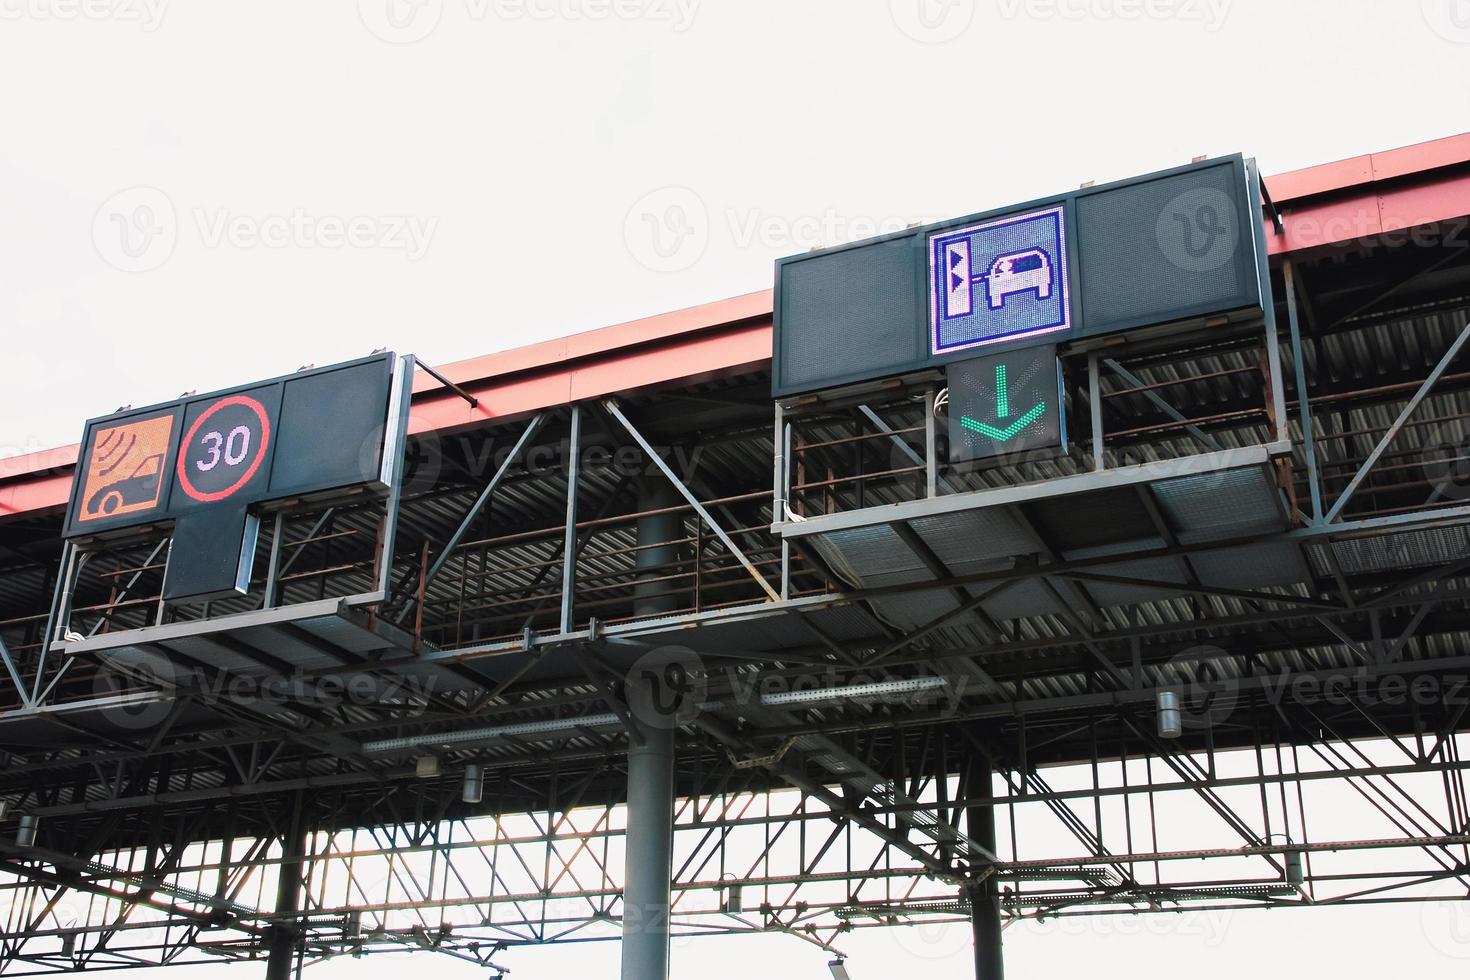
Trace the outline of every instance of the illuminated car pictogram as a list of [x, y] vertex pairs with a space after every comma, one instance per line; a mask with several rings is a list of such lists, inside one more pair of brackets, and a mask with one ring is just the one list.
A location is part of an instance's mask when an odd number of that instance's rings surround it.
[[120, 508], [130, 505], [151, 503], [157, 501], [163, 454], [154, 454], [143, 459], [126, 478], [103, 486], [93, 493], [86, 503], [86, 512], [91, 515], [103, 515], [112, 514]]
[[1042, 249], [1033, 248], [1000, 256], [992, 263], [987, 279], [990, 309], [1000, 309], [1005, 303], [1005, 297], [1034, 290], [1039, 300], [1047, 300], [1052, 294], [1054, 275], [1050, 256]]

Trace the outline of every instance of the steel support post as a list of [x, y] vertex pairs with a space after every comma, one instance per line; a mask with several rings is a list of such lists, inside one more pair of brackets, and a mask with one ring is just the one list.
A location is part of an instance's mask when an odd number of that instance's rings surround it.
[[1307, 469], [1313, 524], [1321, 523], [1323, 501], [1316, 457], [1315, 437], [1306, 372], [1305, 351], [1301, 330], [1294, 267], [1291, 259], [1286, 259], [1282, 266], [1288, 314], [1289, 332], [1293, 355], [1293, 366], [1302, 434], [1303, 448]]
[[1100, 360], [1097, 352], [1088, 354], [1089, 409], [1091, 429], [1093, 464], [1092, 468], [1094, 472], [1101, 472], [1106, 469], [1101, 389], [1100, 382]]
[[[994, 873], [976, 879], [969, 887], [969, 901], [974, 944], [975, 974], [977, 980], [1004, 980], [1002, 925], [998, 884]], [[971, 863], [979, 872], [986, 869], [989, 859], [981, 855], [981, 849], [993, 857], [996, 847], [994, 805], [969, 806], [966, 813], [968, 834], [976, 849]], [[992, 798], [992, 775], [989, 760], [977, 757], [972, 763], [970, 797]]]
[[[621, 975], [624, 980], [667, 980], [669, 973], [669, 922], [671, 898], [674, 801], [674, 727], [665, 719], [634, 719], [638, 726], [630, 741], [628, 761], [628, 806], [625, 857]], [[637, 565], [650, 579], [667, 578], [669, 567], [678, 561], [683, 522], [680, 512], [647, 513], [677, 507], [680, 501], [672, 485], [650, 477], [640, 489], [638, 509], [646, 514], [637, 523]], [[641, 616], [666, 612], [678, 604], [666, 581], [639, 582], [635, 587], [635, 613]]]
[[388, 417], [390, 438], [385, 440], [382, 476], [388, 487], [388, 495], [383, 518], [383, 531], [380, 549], [381, 561], [376, 589], [385, 603], [390, 597], [393, 577], [392, 570], [405, 473], [411, 400], [416, 364], [414, 355], [404, 355], [397, 364], [398, 378], [390, 398]]
[[926, 387], [925, 396], [925, 495], [932, 498], [938, 495], [937, 427], [935, 409], [936, 390], [932, 384]]
[[[785, 523], [789, 518], [787, 469], [790, 450], [790, 425], [786, 422], [782, 405], [777, 401], [774, 411], [773, 445], [774, 453], [773, 499], [771, 515], [772, 524]], [[791, 543], [783, 538], [781, 542], [781, 557], [780, 596], [784, 600], [790, 597]]]
[[[274, 608], [276, 594], [281, 573], [281, 563], [283, 556], [282, 540], [285, 529], [285, 510], [280, 510], [275, 513], [267, 573], [263, 596], [262, 608], [267, 609]], [[308, 539], [314, 535], [308, 533]]]
[[306, 848], [306, 838], [302, 828], [302, 809], [304, 802], [298, 792], [293, 802], [293, 810], [288, 830], [282, 839], [283, 855], [280, 867], [275, 907], [276, 919], [269, 933], [266, 980], [289, 980], [293, 973], [300, 939], [300, 931], [295, 917], [299, 911], [303, 878], [303, 864]]
[[61, 638], [70, 605], [73, 575], [78, 573], [76, 548], [69, 540], [63, 543], [57, 583], [48, 615], [37, 660], [31, 703], [39, 703], [43, 695], [46, 665], [52, 643]]
[[581, 427], [582, 417], [580, 405], [574, 404], [571, 408], [568, 449], [566, 462], [567, 478], [567, 491], [563, 548], [563, 565], [560, 610], [560, 629], [563, 635], [572, 631], [574, 622], [576, 578], [576, 544], [577, 502], [581, 460]]

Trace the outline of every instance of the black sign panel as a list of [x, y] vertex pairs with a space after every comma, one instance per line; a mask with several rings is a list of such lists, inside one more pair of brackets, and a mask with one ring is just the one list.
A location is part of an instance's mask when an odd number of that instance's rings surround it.
[[289, 379], [284, 385], [281, 404], [282, 425], [274, 436], [269, 492], [272, 499], [371, 482], [388, 483], [386, 475], [380, 475], [383, 465], [385, 410], [391, 399], [391, 369], [376, 359], [313, 372], [305, 377]]
[[1015, 351], [953, 364], [948, 367], [949, 458], [951, 463], [984, 459], [1029, 450], [1060, 447], [1065, 443], [1064, 405], [1059, 364], [1054, 345]]
[[67, 518], [67, 536], [102, 534], [173, 519], [174, 533], [163, 596], [174, 601], [240, 593], [247, 587], [255, 548], [259, 503], [363, 485], [386, 486], [385, 441], [389, 430], [395, 355], [383, 355], [88, 422]]
[[245, 504], [218, 504], [209, 513], [180, 518], [175, 524], [165, 580], [164, 598], [171, 601], [227, 596], [246, 593], [254, 566], [254, 557], [258, 540], [259, 517], [248, 512]]
[[1075, 204], [1077, 231], [1082, 247], [1078, 265], [1079, 291], [1084, 314], [1082, 335], [1095, 335], [1228, 311], [1247, 305], [1259, 305], [1254, 235], [1263, 227], [1258, 209], [1249, 208], [1237, 169], [1225, 161], [1153, 178], [1141, 179], [1111, 190], [1080, 195]]

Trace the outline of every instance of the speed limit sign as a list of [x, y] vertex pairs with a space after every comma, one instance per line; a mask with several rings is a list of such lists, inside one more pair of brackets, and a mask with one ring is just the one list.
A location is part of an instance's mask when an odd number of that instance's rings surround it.
[[211, 503], [228, 499], [248, 484], [259, 470], [269, 448], [271, 429], [269, 415], [258, 399], [243, 395], [222, 397], [198, 415], [183, 439], [177, 463], [178, 486], [188, 497], [201, 503]]

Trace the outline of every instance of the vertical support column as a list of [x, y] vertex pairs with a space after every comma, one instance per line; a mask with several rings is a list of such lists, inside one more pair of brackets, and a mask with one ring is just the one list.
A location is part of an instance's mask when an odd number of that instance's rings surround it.
[[935, 406], [937, 392], [933, 384], [926, 387], [925, 396], [925, 471], [926, 497], [931, 498], [938, 496], [937, 424]]
[[1102, 472], [1106, 467], [1104, 455], [1105, 451], [1105, 438], [1103, 428], [1102, 402], [1100, 382], [1100, 363], [1098, 354], [1094, 352], [1088, 355], [1089, 406], [1092, 444], [1093, 468], [1094, 472]]
[[274, 608], [279, 579], [281, 572], [281, 563], [283, 555], [282, 541], [285, 525], [285, 510], [280, 510], [275, 514], [266, 582], [264, 588], [262, 608], [267, 609]]
[[[279, 873], [279, 880], [275, 910], [278, 916], [295, 916], [300, 907], [306, 840], [302, 827], [302, 814], [303, 800], [299, 792], [293, 802], [293, 809], [288, 830], [283, 839], [283, 857]], [[300, 935], [296, 922], [277, 921], [271, 930], [269, 940], [266, 980], [290, 980], [293, 973]]]
[[[1003, 945], [998, 884], [993, 874], [972, 885], [969, 890], [976, 976], [977, 980], [1004, 980]], [[968, 835], [975, 844], [992, 854], [996, 852], [995, 818], [993, 804], [970, 805], [966, 812]], [[971, 763], [968, 796], [990, 798], [993, 792], [991, 767], [988, 759], [977, 757]], [[983, 866], [977, 854], [972, 863], [977, 867]]]
[[[624, 908], [621, 980], [667, 980], [669, 973], [669, 912], [671, 896], [674, 795], [674, 728], [644, 722], [632, 733], [628, 759], [628, 826], [625, 842]], [[639, 615], [653, 615], [676, 607], [678, 599], [670, 593], [670, 568], [678, 559], [678, 545], [671, 543], [683, 537], [680, 512], [643, 516], [637, 524], [637, 566], [650, 581], [639, 581], [635, 587], [635, 612]], [[639, 512], [678, 507], [682, 502], [671, 485], [657, 477], [649, 477], [639, 491]]]
[[417, 360], [411, 355], [406, 355], [399, 359], [397, 367], [398, 375], [390, 396], [387, 419], [388, 423], [381, 476], [389, 488], [382, 524], [382, 536], [379, 552], [381, 556], [376, 589], [387, 600], [392, 596], [393, 564], [408, 447], [408, 432], [412, 392]]
[[567, 463], [567, 492], [563, 557], [562, 590], [560, 612], [560, 629], [563, 634], [571, 632], [574, 622], [576, 575], [576, 535], [578, 487], [581, 461], [581, 407], [574, 404], [571, 409]]
[[[790, 444], [790, 425], [786, 423], [784, 409], [778, 401], [774, 409], [774, 427], [773, 434], [774, 464], [772, 522], [778, 524], [787, 522], [789, 510], [787, 496], [789, 483], [787, 469]], [[789, 598], [790, 588], [791, 543], [783, 537], [781, 543], [781, 562], [780, 595], [783, 600]]]
[[38, 657], [31, 699], [32, 703], [41, 702], [44, 691], [47, 661], [52, 643], [61, 638], [68, 620], [71, 601], [73, 575], [78, 574], [77, 553], [73, 544], [68, 540], [63, 543], [59, 575], [46, 622]]
[[1297, 394], [1300, 422], [1303, 435], [1303, 448], [1307, 469], [1312, 511], [1312, 522], [1316, 524], [1321, 522], [1323, 510], [1315, 447], [1315, 436], [1305, 369], [1305, 353], [1298, 311], [1297, 291], [1293, 262], [1287, 258], [1282, 265], [1287, 304], [1289, 329], [1293, 361], [1294, 377]]
[[[1290, 437], [1281, 360], [1280, 341], [1276, 318], [1276, 305], [1272, 290], [1268, 250], [1262, 231], [1259, 206], [1253, 208], [1255, 219], [1252, 238], [1255, 243], [1257, 274], [1262, 297], [1264, 320], [1264, 333], [1271, 390], [1271, 418], [1275, 424], [1274, 440], [1286, 442]], [[1252, 199], [1257, 202], [1262, 200], [1264, 184], [1256, 160], [1249, 160], [1247, 164], [1247, 177]]]
[[669, 973], [669, 913], [672, 871], [673, 778], [674, 732], [670, 730], [646, 730], [644, 739], [630, 747], [622, 957], [622, 980], [667, 980]]

